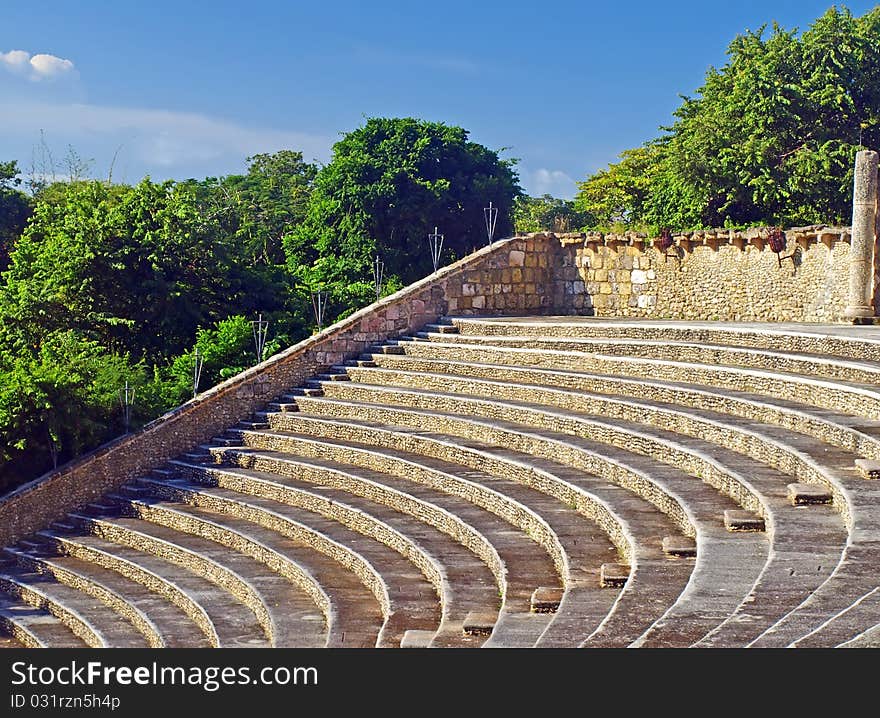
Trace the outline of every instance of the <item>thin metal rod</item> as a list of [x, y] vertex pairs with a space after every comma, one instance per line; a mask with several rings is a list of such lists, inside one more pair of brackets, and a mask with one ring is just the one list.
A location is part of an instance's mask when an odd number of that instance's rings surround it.
[[374, 260], [373, 269], [374, 288], [376, 297], [376, 301], [380, 301], [384, 278], [385, 264], [377, 255]]
[[122, 409], [122, 415], [125, 432], [129, 434], [131, 422], [132, 412], [136, 391], [134, 387], [131, 387], [128, 380], [126, 380], [124, 388], [119, 391], [120, 402]]
[[323, 327], [324, 318], [326, 310], [327, 298], [327, 292], [322, 290], [311, 292], [312, 307], [318, 329], [318, 331], [321, 331]]
[[263, 319], [261, 312], [256, 320], [251, 321], [256, 353], [257, 363], [262, 361], [264, 351], [267, 337], [268, 321]]
[[430, 247], [433, 266], [436, 273], [438, 269], [444, 240], [444, 235], [439, 233], [436, 225], [433, 233], [428, 235], [428, 239]]
[[498, 213], [498, 208], [494, 206], [490, 200], [489, 206], [483, 209], [484, 215], [484, 219], [488, 237], [488, 241], [490, 245], [493, 243]]
[[196, 348], [194, 354], [195, 364], [194, 362], [193, 385], [193, 397], [197, 396], [201, 376], [204, 362], [204, 358], [201, 354], [198, 348]]

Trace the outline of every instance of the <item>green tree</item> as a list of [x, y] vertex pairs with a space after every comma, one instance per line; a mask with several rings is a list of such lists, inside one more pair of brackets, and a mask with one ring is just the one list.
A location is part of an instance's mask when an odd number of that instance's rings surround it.
[[232, 237], [242, 253], [253, 263], [268, 266], [283, 265], [286, 260], [282, 244], [283, 238], [294, 230], [305, 218], [317, 167], [304, 161], [301, 152], [283, 150], [272, 154], [260, 154], [248, 158], [248, 172], [244, 175], [231, 175], [220, 178], [211, 178], [201, 182], [189, 181], [206, 214], [217, 218], [225, 234]]
[[620, 161], [609, 165], [607, 169], [601, 170], [583, 182], [578, 183], [579, 190], [574, 201], [574, 207], [592, 221], [590, 228], [606, 231], [639, 225], [644, 222], [646, 203], [657, 173], [660, 150], [656, 142], [646, 146], [625, 151], [620, 156]]
[[119, 391], [127, 378], [133, 387], [144, 385], [144, 365], [133, 365], [127, 357], [109, 353], [95, 343], [83, 339], [70, 330], [45, 337], [37, 352], [20, 354], [13, 358], [7, 353], [0, 357], [0, 488], [18, 484], [76, 456], [83, 451], [120, 434], [123, 430]]
[[69, 327], [113, 350], [155, 362], [177, 354], [191, 343], [197, 329], [237, 311], [247, 314], [280, 309], [289, 293], [280, 269], [257, 270], [232, 236], [224, 233], [217, 218], [203, 214], [197, 188], [187, 183], [153, 183], [146, 179], [133, 188], [91, 181], [68, 184], [60, 199], [38, 202], [32, 220], [13, 254], [0, 300], [6, 342], [22, 347], [39, 344], [40, 337]]
[[541, 197], [520, 196], [515, 200], [514, 209], [514, 223], [516, 232], [534, 232], [543, 230], [564, 232], [576, 230], [595, 223], [594, 218], [588, 213], [576, 209], [574, 201], [556, 198], [544, 193]]
[[284, 246], [289, 266], [294, 272], [299, 265], [315, 266], [326, 284], [336, 286], [342, 294], [353, 281], [369, 281], [373, 256], [378, 253], [385, 262], [388, 274], [408, 283], [433, 271], [426, 238], [436, 225], [445, 236], [444, 250], [447, 257], [459, 257], [486, 243], [483, 210], [489, 201], [501, 209], [495, 237], [510, 233], [513, 202], [520, 193], [512, 160], [501, 160], [497, 153], [468, 140], [468, 132], [461, 128], [409, 118], [370, 118], [364, 126], [346, 135], [333, 149], [333, 160], [317, 173], [305, 221], [284, 238]]
[[765, 28], [737, 36], [728, 48], [728, 61], [721, 69], [711, 68], [695, 97], [685, 97], [673, 124], [660, 139], [632, 152], [648, 152], [650, 161], [642, 170], [625, 153], [621, 162], [583, 182], [577, 205], [585, 210], [606, 203], [623, 211], [596, 212], [600, 224], [609, 217], [630, 225], [690, 227], [843, 222], [849, 221], [853, 159], [858, 148], [880, 148], [880, 6], [857, 19], [845, 8], [832, 7], [802, 34], [774, 25], [768, 35]]
[[10, 253], [22, 232], [31, 213], [31, 203], [26, 195], [17, 189], [21, 184], [18, 166], [16, 161], [0, 162], [0, 272], [8, 266]]

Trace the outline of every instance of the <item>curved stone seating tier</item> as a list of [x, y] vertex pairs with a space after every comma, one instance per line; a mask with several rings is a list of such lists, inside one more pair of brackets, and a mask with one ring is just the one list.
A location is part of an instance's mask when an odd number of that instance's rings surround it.
[[[192, 640], [192, 625], [188, 617], [174, 605], [153, 594], [145, 587], [99, 566], [68, 556], [53, 556], [47, 544], [47, 549], [38, 552], [7, 548], [7, 553], [21, 565], [36, 572], [42, 573], [67, 586], [78, 589], [107, 605], [132, 624], [145, 638], [150, 647], [163, 647], [188, 646]], [[200, 636], [196, 635], [196, 645], [210, 645]]]
[[[453, 374], [433, 375], [376, 369], [351, 369], [352, 379], [363, 380], [370, 378], [382, 384], [379, 395], [387, 402], [439, 406], [452, 398], [446, 395], [410, 391], [389, 395], [387, 384], [410, 386], [414, 376], [425, 388], [442, 387], [448, 390], [466, 391], [471, 395], [494, 396], [496, 401], [491, 405], [481, 401], [472, 402], [472, 408], [490, 408], [489, 412], [480, 414], [492, 416], [505, 409], [519, 421], [525, 421], [529, 411], [546, 404], [569, 409], [565, 417], [557, 418], [561, 426], [579, 421], [590, 422], [584, 434], [677, 466], [697, 476], [715, 478], [714, 484], [723, 489], [734, 481], [750, 486], [748, 497], [758, 502], [759, 509], [766, 515], [779, 545], [773, 552], [772, 563], [762, 574], [761, 585], [777, 595], [773, 605], [777, 611], [796, 606], [805, 595], [817, 587], [839, 561], [847, 539], [846, 533], [828, 510], [812, 511], [808, 517], [787, 501], [787, 484], [791, 479], [755, 461], [716, 445], [635, 422], [650, 421], [650, 406], [627, 417], [632, 424], [605, 417], [586, 416], [578, 411], [591, 409], [589, 398], [575, 392], [569, 394], [545, 388], [469, 380], [460, 385]], [[325, 393], [329, 396], [364, 393], [365, 387], [342, 382], [327, 385]], [[708, 585], [725, 585], [732, 572], [714, 557], [706, 561], [720, 573], [715, 578], [707, 577]], [[813, 525], [810, 555], [794, 540], [804, 521]], [[540, 400], [542, 405], [498, 400], [499, 395]], [[469, 410], [460, 403], [451, 405], [461, 414]], [[736, 623], [741, 632], [745, 627], [740, 616]], [[780, 592], [787, 596], [788, 604], [780, 600]], [[748, 602], [753, 603], [757, 595], [753, 591]], [[639, 433], [630, 433], [638, 425]], [[736, 496], [743, 492], [727, 491]], [[817, 566], [825, 566], [824, 570], [816, 571]]]
[[409, 335], [334, 343], [331, 367], [296, 374], [295, 385], [207, 433], [213, 440], [124, 475], [114, 490], [2, 550], [0, 560], [0, 648], [31, 647], [686, 647], [880, 647], [880, 485], [871, 480], [880, 475], [880, 332], [871, 327], [618, 320], [577, 317], [467, 317], [440, 318]]
[[26, 604], [7, 595], [1, 595], [0, 600], [0, 624], [11, 642], [8, 646], [14, 648], [20, 646], [30, 648], [54, 647], [59, 648], [85, 648], [88, 644], [76, 635], [61, 621], [49, 612]]
[[[689, 592], [689, 610], [680, 605], [676, 612], [689, 611], [709, 622], [707, 630], [713, 626], [709, 605], [723, 620], [725, 600], [737, 602], [727, 608], [731, 611], [748, 591], [761, 569], [766, 548], [756, 549], [754, 558], [729, 561], [722, 559], [732, 550], [735, 555], [738, 550], [733, 546], [742, 545], [744, 537], [727, 534], [719, 520], [726, 509], [735, 508], [733, 503], [725, 501], [703, 484], [688, 480], [679, 472], [632, 455], [625, 451], [614, 451], [595, 443], [580, 440], [577, 445], [592, 458], [608, 461], [612, 470], [621, 467], [633, 467], [638, 477], [651, 476], [652, 484], [620, 482], [625, 486], [634, 485], [636, 493], [645, 492], [649, 498], [659, 485], [669, 494], [684, 493], [694, 514], [690, 522], [696, 525], [699, 551], [695, 576], [704, 577], [697, 584], [718, 585], [721, 595], [714, 595], [704, 589]], [[468, 407], [462, 398], [430, 393], [404, 392], [391, 397], [388, 392], [377, 391], [377, 399], [389, 404], [400, 403], [430, 406], [436, 410], [431, 414], [442, 423], [454, 414], [461, 415], [474, 408], [489, 409], [487, 413], [495, 426], [516, 429], [516, 425], [503, 424], [502, 416], [511, 415], [518, 421], [526, 421], [524, 406], [507, 407], [497, 404], [475, 403]], [[328, 395], [352, 394], [363, 399], [370, 389], [347, 382], [339, 382], [327, 387]], [[311, 399], [300, 403], [304, 414], [314, 408], [312, 402], [326, 404], [327, 399]], [[549, 424], [561, 430], [570, 417], [555, 417], [556, 422]], [[691, 620], [691, 630], [703, 635], [697, 626], [701, 621]], [[427, 427], [430, 423], [423, 419], [415, 421], [411, 414], [411, 422]], [[517, 443], [522, 445], [529, 434], [517, 435]], [[541, 436], [554, 437], [560, 436], [545, 429]], [[743, 589], [739, 595], [730, 589], [737, 584]], [[677, 631], [676, 641], [685, 641], [683, 632]], [[441, 409], [451, 412], [445, 415], [436, 414]], [[362, 405], [358, 414], [368, 413]], [[486, 432], [486, 425], [476, 424]], [[498, 439], [492, 435], [491, 440], [497, 443]], [[573, 441], [562, 439], [566, 445]], [[513, 412], [504, 412], [509, 407]]]
[[[265, 465], [260, 459], [302, 457], [321, 466], [346, 466], [359, 474], [366, 470], [374, 481], [394, 485], [411, 493], [425, 497], [459, 515], [473, 515], [474, 507], [479, 506], [523, 530], [531, 541], [544, 548], [562, 578], [566, 588], [557, 617], [540, 638], [549, 645], [578, 645], [586, 626], [597, 625], [611, 607], [616, 591], [599, 587], [599, 566], [613, 558], [616, 550], [594, 523], [588, 521], [571, 506], [524, 484], [508, 479], [500, 472], [494, 474], [419, 453], [406, 451], [386, 432], [389, 442], [378, 445], [358, 443], [353, 432], [346, 432], [343, 439], [321, 438], [300, 434], [249, 431], [230, 433], [232, 443], [242, 443], [240, 447], [216, 449], [216, 454], [223, 465]], [[522, 557], [528, 557], [529, 578], [543, 586], [555, 584], [547, 562], [540, 559], [532, 547], [517, 540], [517, 562], [507, 561], [508, 569], [519, 567]], [[502, 555], [516, 536], [502, 529], [504, 537], [493, 541]], [[510, 586], [515, 580], [508, 574], [508, 602], [517, 601], [517, 596], [510, 597]], [[494, 635], [487, 644], [496, 646], [498, 637]], [[298, 458], [296, 463], [302, 465], [306, 459]]]
[[[187, 500], [199, 499], [207, 506], [219, 501], [235, 502], [230, 508], [269, 506], [279, 513], [292, 508], [321, 515], [389, 547], [411, 562], [431, 583], [439, 595], [443, 612], [439, 633], [453, 641], [462, 635], [461, 625], [473, 605], [485, 613], [499, 613], [498, 597], [505, 595], [506, 579], [503, 564], [492, 546], [479, 534], [456, 517], [448, 515], [436, 519], [441, 510], [435, 509], [435, 520], [447, 520], [446, 528], [471, 546], [471, 550], [432, 526], [429, 505], [407, 507], [417, 515], [426, 514], [425, 521], [415, 520], [389, 506], [324, 485], [318, 491], [305, 484], [298, 486], [292, 481], [281, 482], [271, 474], [242, 470], [234, 472], [208, 469], [201, 479], [211, 482], [223, 476], [222, 488], [197, 488], [198, 498], [188, 488]], [[401, 496], [394, 496], [395, 503], [400, 506]], [[245, 498], [234, 494], [246, 494]]]
[[175, 512], [174, 527], [186, 531], [208, 512], [211, 517], [225, 515], [246, 520], [284, 536], [302, 541], [340, 562], [358, 575], [378, 602], [385, 620], [379, 631], [378, 641], [382, 645], [397, 645], [405, 630], [436, 628], [439, 621], [437, 594], [443, 588], [445, 578], [434, 561], [390, 527], [386, 527], [387, 536], [400, 540], [400, 545], [423, 565], [418, 566], [394, 549], [316, 512], [259, 497], [244, 497], [234, 492], [219, 488], [211, 489], [180, 480], [165, 481], [155, 490], [176, 502], [173, 507], [165, 507]]
[[618, 339], [644, 339], [674, 342], [691, 342], [759, 348], [789, 352], [830, 355], [860, 360], [865, 359], [880, 362], [880, 337], [854, 334], [851, 327], [835, 325], [800, 323], [735, 323], [646, 320], [635, 321], [598, 319], [590, 317], [472, 317], [462, 316], [445, 318], [444, 322], [453, 325], [461, 335], [474, 334], [505, 336], [517, 336], [600, 337]]
[[433, 374], [443, 374], [552, 388], [574, 389], [587, 393], [629, 397], [644, 400], [650, 408], [659, 404], [702, 409], [766, 423], [810, 435], [822, 441], [872, 459], [880, 459], [880, 422], [797, 403], [780, 396], [769, 397], [733, 389], [725, 389], [714, 386], [670, 381], [665, 377], [656, 378], [649, 376], [630, 378], [622, 376], [597, 374], [582, 370], [557, 370], [515, 365], [418, 358], [410, 354], [403, 355], [376, 355], [374, 363], [382, 368]]
[[[659, 546], [663, 537], [675, 533], [679, 526], [642, 497], [585, 472], [582, 466], [577, 468], [539, 457], [533, 450], [531, 454], [521, 454], [523, 435], [474, 422], [380, 407], [328, 401], [318, 399], [308, 407], [315, 411], [326, 410], [335, 421], [327, 422], [321, 427], [303, 414], [278, 414], [270, 416], [272, 427], [281, 430], [290, 429], [304, 433], [323, 428], [338, 437], [364, 438], [371, 443], [385, 441], [400, 445], [408, 439], [421, 445], [421, 451], [431, 450], [425, 445], [434, 440], [434, 452], [450, 446], [462, 453], [451, 453], [457, 462], [478, 461], [487, 456], [506, 463], [512, 459], [531, 467], [526, 472], [532, 477], [536, 468], [543, 469], [543, 481], [537, 485], [576, 505], [583, 504], [589, 517], [599, 505], [617, 519], [610, 531], [622, 532], [626, 539], [621, 547], [632, 568], [632, 574], [607, 620], [629, 635], [644, 623], [644, 629], [654, 620], [663, 601], [674, 602], [687, 582], [692, 566], [666, 561]], [[625, 466], [614, 465], [609, 470], [656, 487], [642, 473], [629, 471]], [[658, 490], [653, 498], [659, 503], [666, 501], [681, 522], [684, 514], [677, 512], [674, 498], [664, 495]], [[545, 453], [556, 458], [565, 445], [547, 443]], [[446, 429], [463, 428], [462, 437], [439, 433], [441, 427]], [[621, 631], [613, 639], [624, 644], [629, 641]], [[553, 440], [535, 438], [536, 445]], [[385, 430], [383, 439], [379, 435], [380, 428]], [[594, 465], [604, 468], [597, 459]]]
[[[561, 585], [551, 556], [522, 532], [512, 532], [509, 525], [496, 516], [465, 501], [407, 480], [362, 467], [354, 467], [320, 458], [303, 459], [278, 452], [245, 452], [223, 449], [215, 454], [225, 466], [248, 467], [231, 472], [208, 468], [209, 480], [228, 487], [227, 478], [251, 477], [259, 483], [264, 477], [289, 485], [306, 487], [317, 485], [322, 487], [321, 494], [342, 503], [354, 501], [347, 494], [368, 498], [430, 524], [471, 550], [495, 574], [502, 601], [500, 624], [520, 626], [510, 634], [499, 624], [492, 635], [493, 645], [531, 646], [541, 634], [549, 621], [548, 615], [531, 613], [531, 596], [537, 588]], [[378, 506], [360, 505], [361, 509], [376, 516]], [[548, 533], [550, 528], [537, 522]]]

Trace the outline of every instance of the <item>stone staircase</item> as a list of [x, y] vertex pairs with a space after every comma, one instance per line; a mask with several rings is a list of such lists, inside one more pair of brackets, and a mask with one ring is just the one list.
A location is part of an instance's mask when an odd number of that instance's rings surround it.
[[837, 325], [754, 325], [536, 317], [450, 318], [376, 347], [293, 388], [229, 430], [6, 548], [0, 561], [0, 646], [451, 647], [880, 646], [880, 485], [871, 480], [880, 472], [880, 329]]

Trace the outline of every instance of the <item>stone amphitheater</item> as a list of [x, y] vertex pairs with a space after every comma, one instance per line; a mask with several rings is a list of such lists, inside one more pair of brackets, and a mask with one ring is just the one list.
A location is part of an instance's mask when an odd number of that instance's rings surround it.
[[[0, 503], [0, 624], [9, 647], [880, 647], [880, 331], [874, 324], [873, 254], [876, 235], [876, 154], [872, 214], [847, 228], [800, 228], [787, 231], [785, 251], [771, 252], [766, 233], [722, 231], [677, 236], [674, 257], [640, 237], [536, 234], [502, 240], [375, 304], [194, 399], [154, 423], [14, 492]], [[683, 293], [682, 283], [720, 299], [678, 317], [663, 298]]]

